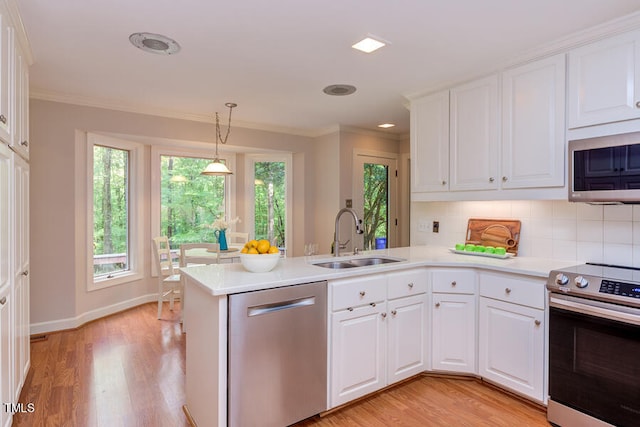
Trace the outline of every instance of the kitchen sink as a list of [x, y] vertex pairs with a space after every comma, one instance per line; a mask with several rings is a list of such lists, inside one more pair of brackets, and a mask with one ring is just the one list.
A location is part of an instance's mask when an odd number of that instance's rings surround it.
[[346, 260], [334, 261], [325, 261], [312, 264], [314, 265], [325, 268], [338, 269], [360, 267], [378, 265], [403, 261], [402, 259], [382, 257], [367, 257], [363, 258], [355, 258]]

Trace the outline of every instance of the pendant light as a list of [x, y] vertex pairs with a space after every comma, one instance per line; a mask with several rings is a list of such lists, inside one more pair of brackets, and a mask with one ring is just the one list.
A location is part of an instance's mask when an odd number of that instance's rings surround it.
[[227, 130], [224, 139], [221, 135], [218, 112], [215, 113], [216, 121], [215, 138], [215, 154], [213, 162], [207, 165], [205, 169], [201, 173], [202, 175], [215, 176], [223, 176], [232, 174], [232, 173], [225, 164], [221, 162], [218, 156], [218, 140], [223, 144], [226, 143], [230, 132], [231, 122], [231, 117], [232, 109], [236, 107], [238, 104], [229, 102], [224, 105], [229, 108], [229, 117]]

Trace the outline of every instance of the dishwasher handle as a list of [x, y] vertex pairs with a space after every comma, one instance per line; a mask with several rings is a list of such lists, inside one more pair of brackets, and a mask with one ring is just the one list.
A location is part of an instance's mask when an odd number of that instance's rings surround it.
[[262, 315], [293, 308], [305, 306], [310, 306], [315, 304], [316, 296], [310, 296], [312, 297], [307, 297], [273, 303], [259, 305], [253, 306], [247, 308], [247, 316], [250, 317]]

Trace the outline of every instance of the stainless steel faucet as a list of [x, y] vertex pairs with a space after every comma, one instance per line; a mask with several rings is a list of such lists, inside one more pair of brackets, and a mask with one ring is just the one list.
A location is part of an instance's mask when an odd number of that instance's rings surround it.
[[356, 234], [363, 234], [364, 231], [361, 226], [362, 224], [362, 220], [358, 218], [358, 217], [354, 209], [350, 208], [343, 208], [339, 210], [336, 216], [335, 222], [334, 243], [334, 256], [338, 257], [339, 255], [341, 244], [339, 240], [339, 222], [340, 218], [343, 213], [350, 213], [353, 217], [356, 228]]

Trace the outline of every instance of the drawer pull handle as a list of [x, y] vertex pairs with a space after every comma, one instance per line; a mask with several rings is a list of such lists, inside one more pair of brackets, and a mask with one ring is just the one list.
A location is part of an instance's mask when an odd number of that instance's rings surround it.
[[369, 304], [371, 305], [369, 306], [376, 307], [376, 303], [374, 302], [373, 302]]
[[397, 311], [396, 310], [392, 310], [391, 313], [394, 317], [395, 316], [397, 315]]
[[457, 283], [456, 281], [452, 281], [451, 284], [452, 287], [454, 287], [458, 284]]
[[0, 305], [5, 305], [6, 301], [6, 297], [2, 297], [4, 298], [0, 299]]
[[361, 297], [364, 297], [366, 293], [365, 291], [360, 291], [360, 293], [359, 293]]
[[535, 320], [535, 322], [534, 322], [536, 326], [540, 326], [541, 322], [540, 320]]
[[505, 290], [506, 294], [510, 294], [511, 293], [511, 289], [509, 288], [505, 288]]
[[411, 290], [412, 289], [414, 285], [413, 283], [409, 283], [408, 286]]
[[437, 302], [435, 305], [436, 308], [439, 308], [440, 306], [440, 302]]

